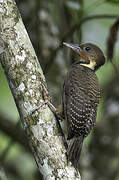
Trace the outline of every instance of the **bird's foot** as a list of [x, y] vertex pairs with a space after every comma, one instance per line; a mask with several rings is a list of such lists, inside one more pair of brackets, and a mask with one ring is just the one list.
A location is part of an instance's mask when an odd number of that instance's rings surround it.
[[46, 87], [43, 83], [40, 82], [41, 87], [42, 91], [42, 95], [43, 95], [44, 102], [43, 102], [37, 107], [33, 109], [32, 114], [34, 113], [45, 105], [48, 105], [52, 112], [57, 114], [57, 110], [58, 111], [56, 107], [55, 109], [55, 106], [51, 103], [51, 99], [49, 95], [48, 91]]
[[42, 90], [42, 91], [44, 102], [39, 105], [38, 107], [33, 110], [33, 112], [34, 112], [44, 106], [44, 105], [48, 105], [48, 106], [55, 115], [56, 117], [57, 115], [59, 119], [62, 120], [64, 119], [63, 114], [63, 113], [62, 105], [59, 105], [57, 109], [51, 102], [51, 97], [49, 95], [48, 91], [46, 87], [43, 83], [40, 83]]
[[48, 91], [46, 87], [43, 83], [41, 83], [42, 91], [43, 95], [44, 103], [47, 104], [52, 111], [53, 112], [55, 112], [56, 114], [57, 110], [53, 104], [51, 103], [51, 99], [49, 95]]

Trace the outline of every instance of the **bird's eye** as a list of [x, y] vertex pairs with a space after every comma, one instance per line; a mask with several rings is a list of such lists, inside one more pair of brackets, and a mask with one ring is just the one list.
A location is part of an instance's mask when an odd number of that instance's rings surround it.
[[88, 51], [92, 48], [89, 47], [85, 47], [85, 50]]

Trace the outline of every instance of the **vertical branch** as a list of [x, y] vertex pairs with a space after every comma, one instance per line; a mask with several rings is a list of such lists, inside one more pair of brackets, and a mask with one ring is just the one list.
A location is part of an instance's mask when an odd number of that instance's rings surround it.
[[2, 168], [0, 164], [0, 180], [7, 180], [6, 175], [3, 168]]
[[[22, 20], [15, 3], [14, 0], [5, 0], [0, 2], [0, 21], [1, 37], [0, 41], [1, 63], [4, 70], [15, 101], [23, 124], [23, 126], [26, 131], [30, 144], [32, 150], [39, 169], [42, 174], [44, 179], [50, 180], [57, 179], [71, 179], [76, 180], [80, 179], [79, 175], [71, 165], [67, 164], [67, 160], [65, 154], [65, 149], [62, 143], [62, 139], [59, 135], [55, 118], [51, 111], [47, 105], [43, 106], [37, 111], [33, 115], [31, 112], [43, 102], [42, 92], [43, 90], [41, 84], [43, 83], [46, 87], [46, 82], [41, 68], [39, 64], [35, 53], [24, 26]], [[3, 47], [4, 53], [2, 50]]]

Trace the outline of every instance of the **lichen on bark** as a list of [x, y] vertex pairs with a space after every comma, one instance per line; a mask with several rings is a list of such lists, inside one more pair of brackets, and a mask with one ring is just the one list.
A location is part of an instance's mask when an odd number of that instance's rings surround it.
[[1, 51], [1, 55], [0, 57], [1, 63], [6, 75], [12, 93], [22, 121], [23, 125], [28, 137], [30, 144], [32, 150], [39, 169], [42, 174], [43, 174], [43, 178], [49, 180], [62, 179], [66, 180], [70, 179], [76, 180], [80, 179], [80, 175], [76, 171], [69, 162], [67, 165], [66, 152], [62, 142], [62, 139], [57, 128], [57, 124], [55, 118], [53, 114], [47, 105], [43, 106], [32, 114], [31, 112], [42, 103], [44, 102], [42, 92], [43, 90], [41, 84], [42, 82], [46, 87], [46, 81], [31, 43], [22, 21], [21, 17], [14, 1], [15, 0], [1, 0], [0, 5], [0, 26], [1, 34], [0, 45], [0, 49], [4, 48], [4, 52]]

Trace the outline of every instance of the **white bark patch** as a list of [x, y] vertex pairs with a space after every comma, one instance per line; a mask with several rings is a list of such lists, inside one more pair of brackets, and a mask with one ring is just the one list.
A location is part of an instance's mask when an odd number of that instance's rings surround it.
[[[41, 130], [41, 126], [37, 124], [37, 125], [32, 126], [32, 131], [34, 135], [34, 136], [38, 141], [41, 137], [45, 136], [45, 132], [42, 128]], [[44, 122], [43, 121], [43, 123], [44, 123]]]
[[36, 75], [32, 75], [31, 79], [32, 78], [34, 80], [36, 80]]
[[53, 171], [53, 167], [52, 169], [51, 166], [48, 165], [48, 158], [47, 157], [43, 160], [44, 164], [43, 167], [42, 165], [40, 169], [42, 174], [44, 175], [44, 179], [47, 180], [55, 180], [55, 178], [52, 171]]
[[64, 169], [58, 169], [57, 172], [58, 170], [58, 175], [61, 176], [62, 176], [62, 175], [64, 171]]
[[16, 55], [16, 60], [22, 62], [25, 60], [26, 56], [26, 54], [24, 50], [21, 50], [20, 54], [21, 52], [21, 55], [16, 54], [18, 55]]
[[37, 99], [34, 99], [34, 103], [36, 104], [38, 102]]
[[[57, 169], [58, 175], [58, 177], [61, 177], [57, 179], [59, 180], [61, 179], [66, 180], [73, 180], [74, 178], [74, 168], [72, 167], [68, 167], [70, 166], [66, 167], [65, 169]], [[79, 180], [79, 178], [75, 178], [75, 180]], [[64, 175], [67, 174], [67, 176]], [[80, 175], [79, 176], [80, 178]]]
[[43, 119], [39, 119], [38, 123], [36, 124], [39, 125], [44, 123], [44, 120]]
[[[72, 180], [74, 177], [74, 168], [72, 167], [68, 167], [70, 166], [66, 167], [67, 176], [69, 180]], [[80, 178], [75, 178], [75, 180], [79, 180], [80, 179], [81, 180], [80, 174], [78, 173]]]
[[[24, 92], [25, 88], [25, 86], [23, 82], [15, 89], [15, 95], [17, 96]], [[11, 84], [11, 85], [14, 90], [13, 84], [12, 86], [12, 82]]]
[[[2, 15], [5, 11], [5, 9], [0, 7], [0, 12]], [[3, 3], [3, 0], [1, 0], [1, 3]]]
[[22, 82], [17, 89], [17, 91], [19, 91], [24, 92], [25, 88], [25, 86], [23, 82]]
[[31, 82], [34, 83], [36, 79], [36, 75], [32, 75], [31, 78]]
[[26, 69], [27, 68], [31, 70], [32, 69], [33, 71], [33, 64], [30, 62], [29, 61], [26, 65]]
[[53, 136], [53, 127], [57, 124], [55, 123], [51, 123], [49, 126], [48, 124], [47, 135], [49, 137]]
[[33, 106], [28, 102], [24, 102], [24, 108], [25, 108], [27, 113], [30, 114], [33, 112]]
[[32, 96], [33, 91], [31, 88], [29, 91], [30, 96], [31, 94]]

